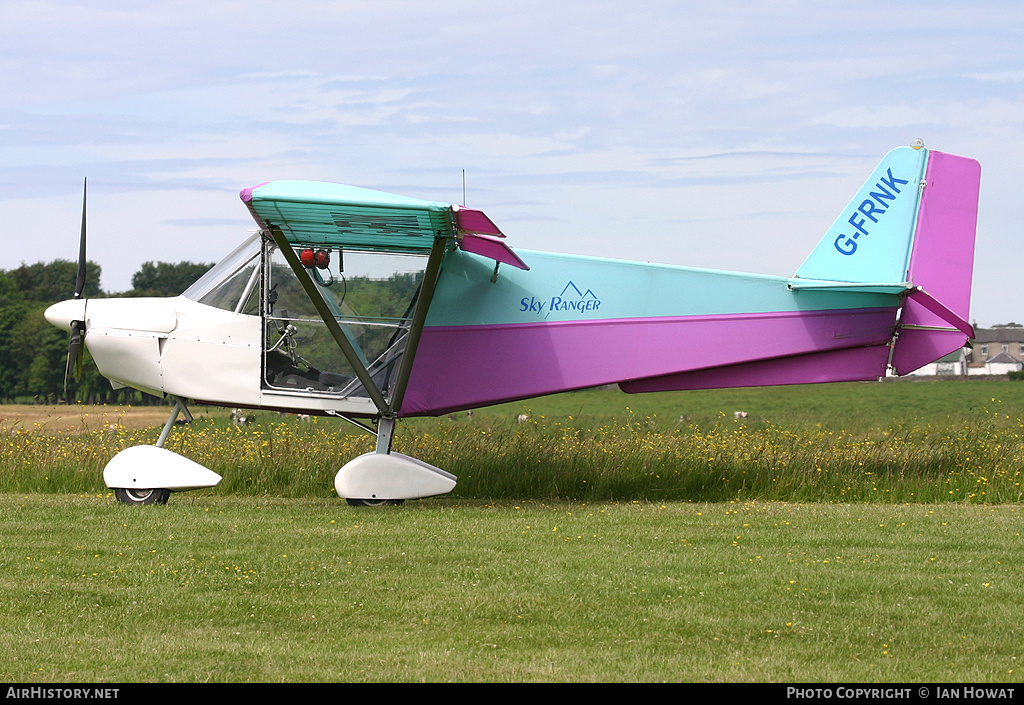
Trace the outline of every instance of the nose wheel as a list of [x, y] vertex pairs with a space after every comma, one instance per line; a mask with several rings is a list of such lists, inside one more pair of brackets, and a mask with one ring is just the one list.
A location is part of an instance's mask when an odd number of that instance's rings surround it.
[[134, 505], [166, 504], [170, 494], [170, 490], [166, 489], [155, 489], [115, 488], [114, 491], [116, 499], [123, 504]]
[[379, 507], [391, 505], [400, 505], [405, 501], [402, 499], [363, 499], [347, 498], [347, 503], [352, 506], [361, 507]]

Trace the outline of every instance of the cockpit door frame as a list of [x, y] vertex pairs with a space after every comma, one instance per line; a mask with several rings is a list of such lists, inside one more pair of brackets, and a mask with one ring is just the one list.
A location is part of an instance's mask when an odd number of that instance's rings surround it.
[[446, 251], [449, 238], [439, 235], [434, 238], [414, 310], [405, 348], [390, 403], [385, 397], [328, 306], [306, 268], [302, 265], [294, 251], [294, 243], [289, 242], [280, 228], [267, 223], [270, 236], [278, 247], [320, 317], [362, 385], [382, 418], [394, 419], [401, 407], [421, 333], [437, 282], [441, 263]]

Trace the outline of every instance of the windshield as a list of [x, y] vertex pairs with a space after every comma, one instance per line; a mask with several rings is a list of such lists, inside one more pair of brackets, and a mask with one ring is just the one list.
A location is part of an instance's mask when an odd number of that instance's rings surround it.
[[257, 234], [252, 236], [188, 288], [182, 295], [197, 302], [227, 310], [248, 313], [257, 313], [250, 310], [253, 306], [245, 305], [247, 301], [255, 302], [258, 298], [258, 290], [256, 286], [257, 267], [260, 250], [261, 237]]

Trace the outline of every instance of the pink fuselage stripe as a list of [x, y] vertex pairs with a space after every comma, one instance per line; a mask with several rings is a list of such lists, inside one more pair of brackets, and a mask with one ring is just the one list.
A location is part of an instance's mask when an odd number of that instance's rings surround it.
[[870, 346], [833, 350], [691, 371], [622, 383], [622, 390], [630, 393], [766, 386], [874, 380], [885, 376], [891, 348], [887, 343]]
[[838, 310], [681, 317], [624, 319], [549, 323], [438, 327], [424, 328], [400, 415], [432, 415], [575, 389], [670, 375], [695, 370], [839, 349], [888, 344], [894, 331], [896, 307]]

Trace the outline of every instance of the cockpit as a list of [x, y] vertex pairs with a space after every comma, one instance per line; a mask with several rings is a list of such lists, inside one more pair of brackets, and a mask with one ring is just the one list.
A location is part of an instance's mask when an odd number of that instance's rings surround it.
[[365, 369], [385, 398], [389, 396], [404, 349], [427, 261], [426, 254], [367, 251], [337, 247], [291, 247], [314, 283], [316, 292], [351, 346], [356, 360], [347, 357], [276, 243], [260, 234], [251, 237], [187, 289], [182, 295], [199, 303], [243, 315], [262, 317], [262, 388], [267, 391], [346, 397], [369, 397], [352, 363]]

